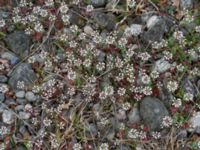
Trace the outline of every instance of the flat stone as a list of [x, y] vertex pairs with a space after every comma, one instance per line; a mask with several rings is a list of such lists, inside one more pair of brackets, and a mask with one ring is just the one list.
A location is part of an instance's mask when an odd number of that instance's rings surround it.
[[17, 98], [24, 98], [25, 94], [25, 91], [17, 91], [15, 94]]
[[25, 97], [28, 101], [33, 102], [37, 100], [37, 98], [34, 93], [29, 91], [30, 92], [26, 92]]
[[4, 75], [0, 75], [0, 82], [3, 83], [7, 82], [8, 80], [8, 78]]
[[31, 113], [28, 113], [20, 111], [19, 114], [20, 119], [25, 119], [23, 120], [29, 119], [31, 115], [29, 114]]
[[15, 119], [15, 117], [13, 113], [14, 112], [12, 112], [8, 110], [4, 110], [2, 115], [2, 119], [4, 123], [9, 124], [10, 124], [14, 123]]
[[13, 65], [17, 64], [20, 60], [14, 53], [8, 52], [3, 52], [1, 55], [1, 57], [10, 61], [11, 65]]
[[9, 83], [10, 87], [16, 90], [20, 88], [18, 86], [17, 88], [17, 84], [20, 80], [20, 82], [23, 82], [25, 87], [32, 86], [33, 82], [37, 79], [37, 77], [30, 64], [23, 63], [21, 64], [11, 72], [9, 82], [8, 80], [8, 85]]
[[24, 31], [16, 31], [13, 33], [8, 34], [6, 38], [5, 39], [6, 43], [9, 48], [10, 49], [19, 56], [22, 57], [24, 57], [28, 55], [29, 50], [31, 42], [30, 37], [27, 35], [26, 35]]
[[148, 127], [151, 131], [156, 131], [161, 130], [162, 119], [166, 116], [170, 115], [168, 111], [162, 102], [157, 98], [153, 97], [145, 97], [141, 102], [139, 107], [140, 115], [144, 122]]
[[106, 29], [110, 31], [110, 30], [114, 30], [115, 28], [115, 24], [116, 26], [114, 19], [114, 17], [105, 13], [101, 12], [95, 12], [93, 16], [93, 17], [95, 21], [102, 29]]

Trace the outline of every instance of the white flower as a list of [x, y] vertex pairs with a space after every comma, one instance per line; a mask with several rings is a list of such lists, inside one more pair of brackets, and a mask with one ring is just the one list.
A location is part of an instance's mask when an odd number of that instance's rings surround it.
[[194, 97], [194, 95], [190, 93], [185, 93], [183, 99], [186, 101], [192, 101]]
[[43, 121], [44, 126], [48, 127], [49, 126], [51, 125], [52, 122], [53, 121], [47, 118], [46, 117]]
[[154, 139], [159, 139], [161, 137], [161, 133], [159, 132], [155, 132], [157, 131], [151, 133], [151, 134]]
[[161, 127], [168, 127], [172, 125], [173, 121], [171, 117], [169, 116], [165, 116], [162, 121]]
[[109, 150], [109, 146], [108, 143], [102, 143], [99, 148], [99, 150]]
[[73, 150], [81, 150], [82, 148], [81, 144], [79, 143], [75, 143], [73, 146]]
[[169, 81], [167, 84], [167, 88], [170, 92], [174, 92], [178, 89], [178, 85], [177, 81]]
[[135, 7], [136, 3], [136, 1], [134, 0], [128, 0], [128, 6], [131, 8]]
[[5, 26], [5, 20], [1, 19], [0, 20], [0, 28]]
[[94, 7], [91, 5], [87, 5], [86, 10], [88, 12], [89, 12], [93, 11]]
[[136, 130], [138, 129], [130, 129], [128, 132], [128, 137], [134, 139], [138, 138], [139, 136], [139, 131]]
[[121, 96], [125, 95], [126, 91], [126, 89], [124, 88], [119, 88], [117, 92], [120, 96]]
[[110, 96], [114, 94], [114, 90], [112, 86], [108, 86], [105, 88], [105, 92], [107, 96]]
[[180, 100], [179, 98], [174, 100], [173, 101], [172, 105], [177, 108], [179, 108], [182, 104], [181, 98]]
[[65, 13], [67, 13], [69, 9], [67, 5], [65, 4], [61, 4], [60, 8], [60, 12], [64, 14]]

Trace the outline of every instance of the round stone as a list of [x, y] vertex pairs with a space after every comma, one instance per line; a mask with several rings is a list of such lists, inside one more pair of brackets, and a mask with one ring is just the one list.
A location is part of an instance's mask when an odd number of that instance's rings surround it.
[[37, 98], [34, 93], [29, 91], [29, 93], [28, 91], [25, 95], [25, 97], [28, 101], [33, 102], [37, 100]]

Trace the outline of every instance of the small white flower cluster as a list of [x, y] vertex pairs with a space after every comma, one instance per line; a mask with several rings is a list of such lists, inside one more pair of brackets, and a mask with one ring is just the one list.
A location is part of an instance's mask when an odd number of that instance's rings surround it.
[[166, 47], [167, 47], [168, 43], [166, 40], [163, 39], [159, 42], [156, 41], [152, 43], [152, 48], [156, 49], [160, 49]]
[[1, 19], [0, 20], [0, 28], [4, 27], [6, 24], [5, 25], [5, 20]]
[[194, 97], [195, 96], [191, 93], [187, 92], [188, 93], [184, 93], [183, 100], [188, 101], [193, 101]]
[[175, 92], [178, 88], [178, 82], [176, 81], [168, 81], [167, 85], [167, 89], [171, 92]]
[[99, 146], [99, 150], [109, 150], [109, 146], [108, 143], [101, 143], [100, 148]]
[[195, 31], [198, 33], [200, 33], [200, 25], [195, 27]]
[[79, 143], [75, 143], [73, 146], [73, 150], [81, 150], [82, 149], [82, 145]]
[[182, 45], [184, 47], [186, 45], [186, 41], [185, 36], [184, 36], [182, 31], [176, 31], [173, 33], [173, 37], [177, 40], [178, 40], [178, 41], [181, 47]]
[[173, 101], [172, 106], [173, 106], [177, 108], [181, 107], [182, 106], [182, 102], [180, 98], [175, 99], [177, 98], [175, 98]]
[[49, 127], [52, 123], [52, 120], [51, 120], [46, 117], [45, 119], [44, 117], [43, 123], [45, 127]]
[[86, 10], [88, 12], [92, 12], [94, 9], [95, 8], [91, 5], [87, 5]]
[[150, 59], [151, 57], [151, 55], [147, 52], [141, 52], [143, 53], [139, 53], [138, 56], [140, 58], [144, 61], [146, 61]]
[[0, 135], [3, 136], [7, 134], [9, 134], [10, 130], [11, 129], [9, 129], [5, 126], [1, 126], [0, 131]]
[[134, 0], [127, 0], [128, 4], [128, 7], [133, 8], [136, 6], [136, 1]]
[[162, 126], [162, 128], [166, 127], [170, 127], [172, 125], [173, 121], [171, 117], [169, 116], [165, 116], [162, 120], [161, 128]]
[[139, 139], [137, 138], [141, 139], [145, 139], [147, 136], [146, 132], [142, 131], [138, 131], [137, 129], [130, 129], [128, 132], [128, 137], [134, 139]]
[[152, 137], [155, 139], [160, 139], [161, 135], [161, 133], [156, 131], [155, 131], [151, 133]]

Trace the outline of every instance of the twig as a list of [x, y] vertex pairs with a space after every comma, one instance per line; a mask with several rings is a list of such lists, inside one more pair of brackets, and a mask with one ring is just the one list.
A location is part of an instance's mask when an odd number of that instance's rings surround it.
[[156, 5], [156, 4], [153, 3], [152, 0], [148, 0], [149, 3], [158, 11], [159, 11], [159, 9]]

